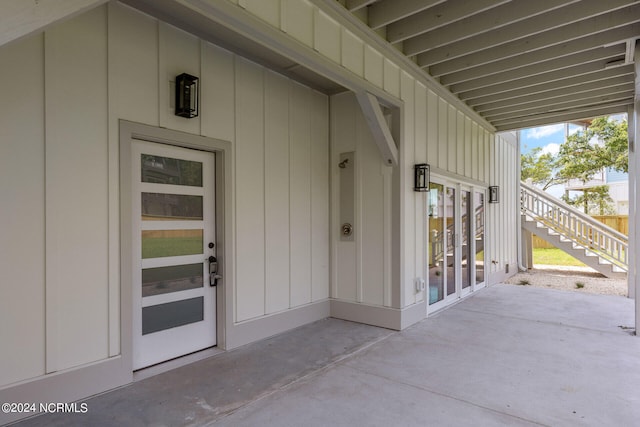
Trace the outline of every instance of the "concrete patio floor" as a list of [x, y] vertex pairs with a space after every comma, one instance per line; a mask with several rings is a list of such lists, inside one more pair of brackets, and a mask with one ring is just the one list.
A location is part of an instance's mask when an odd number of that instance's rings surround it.
[[126, 387], [87, 400], [88, 414], [48, 414], [17, 423], [21, 426], [306, 426], [439, 426], [547, 425], [640, 426], [640, 338], [634, 337], [626, 327], [633, 325], [633, 301], [623, 297], [580, 294], [514, 285], [499, 285], [480, 291], [456, 305], [400, 332], [333, 319], [328, 319], [134, 383]]

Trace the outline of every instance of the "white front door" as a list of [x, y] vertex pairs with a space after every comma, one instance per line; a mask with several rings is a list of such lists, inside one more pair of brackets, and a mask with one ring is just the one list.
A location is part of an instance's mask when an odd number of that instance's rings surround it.
[[215, 160], [213, 153], [136, 140], [132, 147], [132, 208], [134, 233], [132, 237], [133, 267], [133, 361], [136, 370], [216, 345], [216, 303], [215, 282], [210, 273], [216, 269], [214, 172]]

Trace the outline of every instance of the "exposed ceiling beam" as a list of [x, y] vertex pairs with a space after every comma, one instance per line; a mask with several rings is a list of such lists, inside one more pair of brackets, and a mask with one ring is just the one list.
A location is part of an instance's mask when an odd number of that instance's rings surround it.
[[476, 111], [480, 112], [485, 116], [489, 117], [499, 114], [525, 110], [541, 106], [547, 106], [572, 100], [579, 100], [594, 96], [598, 96], [628, 91], [633, 90], [633, 82], [628, 78], [622, 77], [614, 80], [620, 79], [620, 84], [615, 84], [610, 86], [602, 87], [603, 82], [598, 82], [576, 87], [569, 87], [562, 91], [546, 92], [533, 95], [529, 97], [500, 101], [495, 103], [483, 104], [476, 107]]
[[492, 122], [518, 118], [519, 119], [534, 116], [543, 113], [577, 109], [575, 108], [593, 107], [598, 105], [609, 104], [633, 98], [634, 92], [633, 88], [620, 92], [613, 92], [598, 96], [591, 96], [587, 98], [579, 99], [574, 99], [564, 102], [559, 102], [518, 111], [506, 112], [494, 115], [487, 115], [486, 118]]
[[471, 106], [495, 102], [502, 100], [517, 98], [526, 97], [543, 92], [556, 91], [565, 88], [578, 86], [593, 82], [605, 80], [624, 76], [632, 81], [634, 70], [630, 64], [625, 66], [584, 75], [539, 85], [521, 88], [515, 90], [500, 92], [482, 89], [466, 92], [457, 96]]
[[368, 24], [372, 29], [377, 29], [396, 21], [400, 20], [414, 14], [444, 2], [446, 0], [383, 0], [371, 5], [368, 11]]
[[[501, 59], [520, 55], [524, 53], [559, 45], [561, 47], [569, 41], [576, 42], [581, 39], [614, 31], [619, 27], [627, 26], [640, 21], [640, 3], [633, 6], [598, 16], [523, 38], [512, 38], [499, 45], [495, 45], [488, 48], [486, 43], [482, 43], [475, 38], [469, 41], [462, 51], [454, 52], [451, 46], [445, 46], [448, 52], [440, 52], [439, 56], [435, 53], [437, 49], [418, 55], [418, 65], [423, 66], [430, 66], [429, 71], [434, 77], [495, 61]], [[626, 37], [622, 36], [620, 39], [601, 37], [601, 40], [589, 47], [608, 44], [633, 37], [633, 35]]]
[[387, 26], [386, 30], [387, 40], [392, 43], [396, 43], [443, 26], [477, 13], [497, 6], [506, 3], [511, 0], [448, 0], [446, 2], [410, 16]]
[[[505, 26], [530, 19], [534, 16], [571, 4], [571, 1], [563, 0], [547, 0], [529, 1], [514, 0], [514, 1], [460, 20], [437, 30], [428, 32], [406, 40], [403, 45], [405, 54], [411, 56], [445, 45], [449, 44], [490, 31], [494, 31]], [[588, 2], [595, 2], [602, 4], [602, 0], [588, 0]], [[573, 0], [574, 3], [580, 0]]]
[[[491, 70], [494, 65], [502, 66], [506, 69], [512, 69], [538, 62], [545, 61], [570, 55], [587, 50], [593, 49], [599, 46], [609, 45], [626, 39], [633, 35], [640, 34], [640, 22], [626, 26], [604, 31], [584, 37], [559, 43], [557, 38], [553, 45], [529, 51], [523, 46], [522, 51], [510, 56], [505, 48], [505, 56], [482, 60], [482, 64], [465, 63], [464, 58], [460, 58], [430, 67], [429, 71], [438, 76], [478, 66], [480, 70], [485, 70], [488, 63], [495, 62], [492, 66], [487, 67]], [[635, 19], [640, 20], [640, 12]], [[476, 57], [471, 61], [476, 63]], [[470, 56], [477, 57], [476, 54]]]
[[365, 7], [374, 3], [379, 0], [347, 0], [345, 8], [351, 12], [353, 12]]
[[618, 57], [625, 54], [625, 45], [621, 44], [617, 44], [606, 48], [600, 47], [559, 58], [555, 58], [547, 61], [537, 61], [530, 65], [514, 69], [507, 70], [497, 64], [487, 64], [495, 67], [485, 67], [485, 73], [478, 72], [475, 68], [473, 69], [450, 74], [441, 77], [440, 82], [445, 86], [454, 85], [451, 90], [456, 93], [501, 83], [526, 77], [530, 77], [539, 74], [569, 68], [579, 64]]
[[633, 98], [627, 100], [616, 102], [610, 105], [581, 108], [574, 110], [562, 112], [560, 111], [531, 116], [525, 119], [517, 119], [495, 122], [496, 130], [509, 130], [533, 127], [553, 123], [563, 122], [571, 120], [584, 119], [613, 114], [626, 112], [628, 107], [633, 105]]
[[[609, 59], [604, 59], [599, 61], [582, 64], [572, 67], [540, 74], [496, 84], [466, 91], [467, 93], [476, 90], [483, 90], [495, 93], [541, 85], [598, 72], [604, 70]], [[450, 88], [456, 94], [457, 86]]]

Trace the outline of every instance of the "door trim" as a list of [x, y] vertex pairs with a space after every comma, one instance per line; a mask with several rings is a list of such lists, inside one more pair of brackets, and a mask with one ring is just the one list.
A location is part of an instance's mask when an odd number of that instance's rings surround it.
[[234, 282], [233, 271], [233, 256], [231, 220], [232, 212], [231, 186], [232, 182], [232, 150], [230, 141], [194, 135], [147, 125], [120, 120], [120, 230], [120, 329], [122, 358], [129, 372], [133, 372], [133, 290], [132, 275], [137, 273], [133, 266], [132, 239], [132, 208], [131, 204], [132, 190], [132, 160], [131, 151], [133, 139], [215, 153], [215, 205], [217, 253], [222, 279], [216, 290], [216, 328], [218, 347], [226, 349], [226, 331], [232, 311], [233, 296], [231, 290]]
[[[467, 289], [462, 289], [462, 284], [461, 269], [459, 263], [461, 259], [462, 251], [461, 245], [455, 248], [455, 264], [457, 269], [455, 277], [455, 293], [433, 304], [428, 304], [429, 294], [428, 295], [429, 283], [429, 267], [428, 262], [425, 262], [423, 275], [426, 278], [427, 300], [426, 308], [428, 316], [440, 310], [455, 304], [464, 298], [472, 294], [476, 291], [486, 286], [487, 276], [487, 271], [485, 267], [485, 281], [478, 284], [475, 283], [475, 243], [471, 247], [471, 259], [474, 260], [469, 267], [471, 272], [471, 284]], [[485, 223], [484, 243], [485, 249], [484, 254], [486, 267], [487, 252], [486, 211], [486, 192], [488, 187], [483, 183], [477, 183], [473, 184], [463, 180], [457, 181], [445, 176], [439, 174], [433, 175], [432, 172], [431, 182], [442, 185], [445, 192], [447, 187], [454, 188], [456, 192], [454, 203], [455, 207], [455, 215], [454, 220], [455, 226], [459, 233], [462, 233], [461, 220], [461, 203], [462, 191], [469, 191], [472, 205], [471, 209], [474, 213], [474, 192], [478, 191], [485, 194], [485, 212], [484, 225]], [[425, 247], [427, 251], [430, 249], [428, 227], [426, 227], [422, 237], [425, 239]], [[427, 197], [423, 210], [423, 216], [425, 223], [428, 219], [428, 199]], [[473, 236], [475, 230], [475, 222], [471, 221], [469, 225]], [[429, 253], [425, 251], [425, 256], [428, 260]], [[458, 239], [462, 240], [461, 235]]]

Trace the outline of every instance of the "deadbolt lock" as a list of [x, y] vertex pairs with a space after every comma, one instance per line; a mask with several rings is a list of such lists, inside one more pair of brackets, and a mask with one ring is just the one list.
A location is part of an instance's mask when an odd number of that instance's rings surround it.
[[343, 237], [344, 236], [351, 236], [353, 232], [353, 227], [351, 224], [347, 223], [344, 223], [341, 228]]

